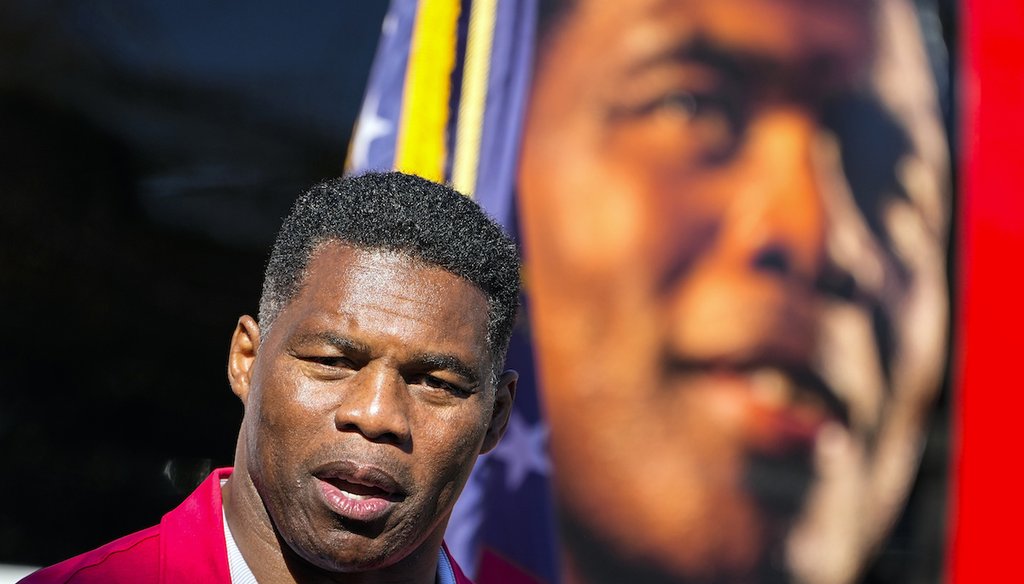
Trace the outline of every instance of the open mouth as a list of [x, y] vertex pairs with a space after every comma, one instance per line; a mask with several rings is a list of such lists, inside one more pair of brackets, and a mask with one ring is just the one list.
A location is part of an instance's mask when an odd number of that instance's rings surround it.
[[360, 522], [369, 522], [379, 520], [388, 514], [394, 505], [405, 499], [405, 492], [397, 480], [385, 471], [374, 466], [364, 465], [351, 461], [337, 461], [319, 467], [313, 472], [322, 498], [328, 507], [336, 514], [347, 519]]
[[382, 487], [377, 485], [361, 483], [339, 477], [328, 477], [317, 477], [334, 487], [347, 497], [356, 500], [363, 500], [375, 498], [397, 501], [398, 499], [394, 491]]
[[741, 361], [681, 359], [673, 358], [668, 360], [667, 370], [672, 377], [683, 379], [731, 379], [734, 385], [741, 385], [749, 389], [752, 400], [770, 409], [813, 412], [822, 417], [833, 420], [845, 426], [850, 425], [848, 408], [821, 376], [805, 365], [753, 360]]
[[822, 429], [834, 423], [849, 428], [849, 409], [823, 378], [807, 365], [769, 358], [731, 359], [673, 359], [667, 361], [667, 385], [675, 391], [698, 392], [690, 395], [703, 395], [710, 399], [709, 404], [717, 404], [715, 412], [731, 412], [720, 420], [724, 425], [723, 432], [736, 433], [748, 452], [778, 460], [785, 457], [796, 456], [805, 461], [816, 445]]

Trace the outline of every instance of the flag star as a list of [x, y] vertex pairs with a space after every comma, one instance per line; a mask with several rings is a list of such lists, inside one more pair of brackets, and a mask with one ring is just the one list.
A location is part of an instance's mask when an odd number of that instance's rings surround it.
[[389, 12], [385, 17], [382, 23], [382, 36], [389, 37], [395, 34], [397, 30], [398, 20], [396, 16]]
[[547, 426], [540, 421], [531, 426], [521, 417], [517, 411], [513, 411], [505, 435], [490, 457], [503, 461], [505, 470], [505, 486], [510, 492], [518, 489], [531, 472], [544, 476], [548, 475], [550, 466], [546, 451]]
[[356, 169], [366, 169], [368, 164], [369, 148], [374, 141], [393, 132], [394, 128], [391, 121], [378, 115], [378, 109], [380, 102], [380, 94], [372, 93], [367, 96], [360, 113], [352, 147], [352, 166]]

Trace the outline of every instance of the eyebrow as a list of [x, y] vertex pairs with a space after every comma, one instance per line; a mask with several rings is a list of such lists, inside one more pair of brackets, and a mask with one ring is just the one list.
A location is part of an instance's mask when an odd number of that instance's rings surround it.
[[[450, 354], [425, 352], [412, 355], [408, 362], [414, 368], [436, 371], [441, 370], [447, 370], [453, 372], [472, 384], [478, 384], [480, 379], [474, 368], [456, 356]], [[353, 339], [328, 331], [298, 334], [290, 345], [299, 345], [311, 343], [324, 343], [343, 351], [361, 355], [368, 355], [372, 352], [369, 346]]]
[[702, 34], [699, 34], [644, 57], [638, 62], [631, 65], [627, 71], [627, 75], [638, 75], [660, 66], [687, 61], [692, 61], [707, 65], [722, 71], [730, 77], [742, 77], [763, 67], [771, 67], [773, 61], [750, 51], [730, 49], [715, 43]]
[[768, 83], [782, 87], [791, 86], [802, 86], [807, 90], [811, 89], [824, 90], [819, 85], [829, 85], [822, 72], [831, 70], [830, 64], [843, 58], [832, 52], [823, 50], [804, 55], [797, 61], [792, 63], [745, 48], [733, 48], [714, 41], [701, 32], [692, 37], [642, 58], [639, 62], [632, 64], [626, 72], [626, 76], [636, 76], [665, 65], [691, 62], [711, 67], [733, 82], [741, 82], [746, 86]]
[[413, 356], [411, 362], [420, 367], [430, 370], [446, 370], [451, 371], [462, 377], [468, 382], [475, 385], [479, 382], [479, 377], [473, 368], [459, 358], [449, 354], [437, 353], [421, 353]]
[[321, 331], [312, 333], [304, 333], [299, 335], [294, 338], [290, 345], [298, 345], [314, 343], [321, 343], [330, 345], [340, 350], [356, 353], [367, 354], [370, 352], [369, 347], [365, 344], [343, 336], [327, 331]]

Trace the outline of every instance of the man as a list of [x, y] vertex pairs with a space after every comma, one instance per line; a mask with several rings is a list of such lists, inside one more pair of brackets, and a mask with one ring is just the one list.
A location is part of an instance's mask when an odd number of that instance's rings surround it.
[[245, 407], [233, 469], [219, 469], [160, 524], [31, 575], [24, 582], [440, 582], [468, 582], [445, 550], [442, 538], [452, 508], [478, 455], [493, 448], [506, 430], [517, 374], [501, 370], [518, 302], [518, 260], [515, 246], [475, 203], [444, 186], [402, 173], [376, 173], [321, 183], [299, 198], [279, 233], [268, 264], [257, 320], [242, 316], [232, 338], [227, 370], [231, 387]]
[[521, 148], [518, 193], [531, 316], [563, 534], [563, 574], [567, 582], [845, 582], [854, 581], [902, 508], [921, 450], [926, 411], [942, 379], [946, 349], [947, 291], [945, 271], [948, 189], [945, 143], [912, 9], [903, 2], [882, 0], [642, 0], [634, 2], [542, 2], [537, 59]]

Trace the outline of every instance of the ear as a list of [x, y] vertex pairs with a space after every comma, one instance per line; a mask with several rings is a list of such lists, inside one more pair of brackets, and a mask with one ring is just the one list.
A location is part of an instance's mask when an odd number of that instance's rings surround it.
[[481, 450], [481, 454], [488, 452], [496, 446], [507, 429], [515, 396], [518, 373], [508, 369], [500, 376], [495, 388], [495, 398], [491, 416]]
[[234, 394], [242, 401], [243, 405], [247, 403], [254, 364], [260, 342], [260, 328], [252, 316], [244, 315], [239, 320], [231, 340], [227, 370], [228, 378]]

